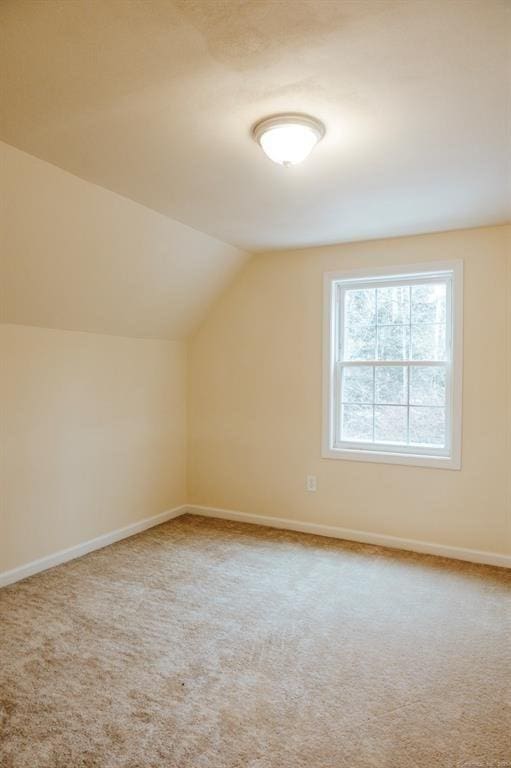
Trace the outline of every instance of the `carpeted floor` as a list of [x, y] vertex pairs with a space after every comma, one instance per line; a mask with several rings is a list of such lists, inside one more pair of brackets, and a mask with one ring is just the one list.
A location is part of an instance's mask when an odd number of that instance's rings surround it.
[[0, 591], [0, 766], [8, 768], [511, 768], [511, 573], [503, 570], [245, 525], [186, 516]]

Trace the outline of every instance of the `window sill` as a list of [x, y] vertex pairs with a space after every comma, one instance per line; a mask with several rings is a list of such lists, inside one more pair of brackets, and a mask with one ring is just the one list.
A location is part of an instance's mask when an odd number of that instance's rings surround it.
[[381, 463], [394, 464], [457, 470], [461, 470], [461, 461], [459, 457], [451, 456], [432, 456], [417, 454], [405, 453], [354, 449], [338, 448], [328, 448], [323, 449], [321, 458], [376, 463]]

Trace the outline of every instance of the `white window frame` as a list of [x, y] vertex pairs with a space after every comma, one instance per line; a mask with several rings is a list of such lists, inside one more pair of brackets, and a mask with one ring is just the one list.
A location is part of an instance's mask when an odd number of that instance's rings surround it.
[[[463, 323], [463, 260], [450, 261], [436, 261], [428, 263], [399, 265], [383, 268], [324, 273], [324, 340], [323, 363], [323, 429], [322, 458], [400, 464], [461, 470], [462, 416]], [[342, 309], [340, 305], [345, 289], [351, 287], [397, 286], [414, 282], [430, 282], [440, 280], [450, 283], [451, 289], [447, 291], [447, 342], [451, 341], [447, 362], [439, 361], [412, 361], [421, 365], [445, 365], [447, 373], [447, 446], [442, 449], [416, 447], [406, 448], [394, 445], [371, 443], [336, 442], [335, 435], [340, 389], [335, 382], [342, 367], [352, 363], [340, 359], [339, 327]], [[410, 366], [411, 361], [385, 361], [375, 365], [396, 364]], [[362, 361], [352, 365], [374, 365], [373, 361]]]

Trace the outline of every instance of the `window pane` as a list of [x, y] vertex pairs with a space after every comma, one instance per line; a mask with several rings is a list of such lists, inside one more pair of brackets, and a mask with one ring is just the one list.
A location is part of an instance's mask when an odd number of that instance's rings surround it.
[[411, 286], [411, 323], [438, 323], [445, 322], [446, 316], [446, 284], [428, 284]]
[[375, 369], [375, 402], [383, 404], [407, 404], [407, 368], [399, 366], [382, 366]]
[[415, 407], [411, 406], [409, 418], [410, 443], [416, 444], [436, 446], [437, 447], [445, 445], [445, 408], [433, 407]]
[[342, 403], [358, 403], [373, 404], [373, 368], [369, 366], [352, 367], [343, 368], [342, 399]]
[[379, 405], [375, 407], [375, 434], [374, 438], [376, 442], [382, 442], [407, 444], [407, 408], [402, 406], [381, 406]]
[[410, 320], [410, 286], [400, 286], [398, 287], [385, 287], [377, 289], [377, 321], [379, 325], [398, 324], [409, 324]]
[[417, 360], [446, 360], [446, 329], [444, 324], [425, 324], [423, 325], [412, 325], [412, 359]]
[[409, 326], [393, 325], [395, 326], [386, 326], [378, 327], [377, 350], [377, 359], [382, 360], [401, 360], [409, 358]]
[[336, 291], [331, 294], [334, 300], [332, 308], [341, 313], [335, 318], [333, 347], [335, 371], [330, 414], [335, 415], [333, 442], [341, 449], [343, 440], [346, 446], [383, 455], [407, 453], [411, 455], [445, 456], [451, 443], [451, 399], [457, 392], [451, 393], [451, 357], [454, 329], [451, 325], [451, 303], [454, 299], [454, 268], [441, 273], [432, 270], [416, 273], [399, 272], [351, 279], [335, 278]]
[[436, 367], [416, 366], [410, 366], [410, 404], [415, 405], [444, 406], [446, 395], [446, 372], [443, 366]]
[[370, 442], [373, 438], [373, 406], [351, 405], [342, 405], [342, 423], [341, 434], [343, 440], [362, 442]]
[[345, 360], [372, 360], [375, 358], [376, 326], [351, 325], [346, 327], [344, 357]]
[[364, 289], [346, 290], [344, 294], [346, 324], [352, 327], [360, 324], [365, 325], [376, 325], [376, 289], [371, 288], [369, 289]]

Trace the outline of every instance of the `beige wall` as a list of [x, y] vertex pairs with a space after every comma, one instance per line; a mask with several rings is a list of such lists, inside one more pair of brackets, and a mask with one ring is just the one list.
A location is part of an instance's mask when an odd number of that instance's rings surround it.
[[185, 346], [167, 339], [185, 339], [213, 298], [248, 257], [242, 251], [0, 142], [0, 324], [0, 400], [0, 572], [26, 563], [185, 503]]
[[[510, 369], [507, 362], [510, 328], [509, 227], [498, 227], [265, 254], [253, 258], [214, 307], [189, 346], [189, 501], [197, 504], [332, 525], [376, 533], [502, 553], [511, 553], [509, 486], [511, 467], [509, 428]], [[321, 459], [322, 279], [324, 271], [463, 258], [465, 267], [463, 467], [462, 471]], [[305, 492], [306, 474], [318, 475], [318, 492]]]
[[0, 572], [18, 566], [182, 504], [186, 501], [185, 444], [186, 351], [183, 342], [137, 339], [0, 324]]
[[506, 227], [505, 248], [507, 252], [507, 356], [507, 392], [508, 411], [507, 448], [506, 452], [507, 458], [507, 470], [508, 492], [507, 506], [508, 510], [508, 543], [511, 550], [511, 226]]
[[[213, 308], [187, 349], [182, 342], [130, 338], [5, 324], [0, 327], [0, 571], [8, 570], [187, 502], [509, 554], [511, 548], [511, 227], [491, 228], [255, 256]], [[463, 467], [461, 472], [321, 459], [322, 275], [327, 270], [433, 260], [463, 257], [465, 264], [465, 345]], [[313, 495], [305, 491], [305, 474], [318, 475], [318, 491]], [[187, 469], [185, 465], [187, 433], [189, 445]], [[185, 417], [188, 399], [188, 434]]]

